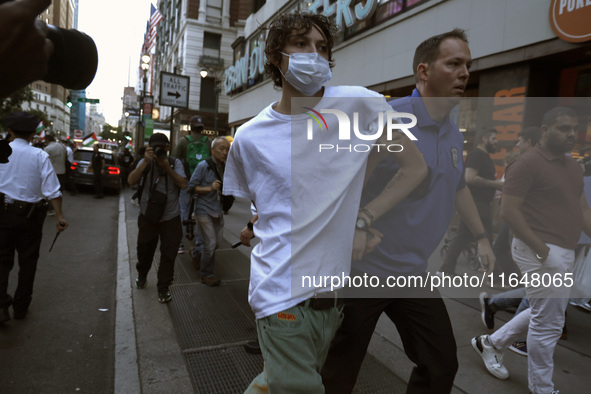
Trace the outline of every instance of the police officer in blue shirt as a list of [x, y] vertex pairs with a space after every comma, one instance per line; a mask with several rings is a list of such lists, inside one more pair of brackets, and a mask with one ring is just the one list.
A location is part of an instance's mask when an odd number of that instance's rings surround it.
[[[457, 126], [449, 119], [449, 113], [457, 104], [467, 85], [472, 60], [465, 33], [458, 28], [449, 32], [429, 38], [417, 47], [413, 62], [416, 87], [411, 96], [389, 102], [395, 110], [416, 114], [418, 125], [410, 130], [417, 138], [416, 145], [422, 153], [430, 172], [426, 181], [406, 199], [374, 222], [372, 213], [362, 209], [360, 215], [368, 225], [384, 234], [382, 241], [373, 252], [366, 255], [361, 261], [353, 263], [351, 274], [360, 276], [365, 274], [383, 278], [394, 276], [426, 275], [428, 258], [437, 247], [447, 230], [455, 207], [473, 234], [483, 234], [484, 230], [470, 192], [466, 187], [462, 158], [463, 138]], [[350, 298], [345, 300], [344, 319], [333, 341], [322, 374], [327, 393], [348, 393], [352, 391], [378, 319], [383, 312], [395, 323], [402, 340], [406, 354], [416, 365], [411, 375], [407, 392], [450, 393], [458, 366], [455, 339], [446, 307], [437, 290], [410, 288], [398, 291], [388, 288], [386, 292], [378, 292], [376, 298]], [[368, 181], [361, 205], [373, 198], [397, 170], [396, 164], [388, 159], [380, 163]], [[494, 267], [494, 254], [485, 235], [479, 242], [479, 252], [483, 263], [491, 272]], [[361, 293], [353, 293], [353, 297], [359, 297]]]
[[[22, 319], [26, 317], [32, 297], [33, 287], [42, 235], [42, 229], [48, 206], [46, 198], [54, 209], [56, 214], [56, 229], [58, 233], [69, 227], [62, 211], [62, 200], [59, 182], [47, 153], [30, 145], [40, 120], [25, 112], [18, 112], [7, 115], [5, 123], [14, 139], [10, 144], [12, 152], [8, 163], [0, 164], [0, 324], [10, 320], [9, 306], [13, 305], [13, 315], [15, 319]], [[13, 297], [7, 293], [9, 275], [14, 265], [15, 250], [18, 254], [19, 271], [17, 287]]]

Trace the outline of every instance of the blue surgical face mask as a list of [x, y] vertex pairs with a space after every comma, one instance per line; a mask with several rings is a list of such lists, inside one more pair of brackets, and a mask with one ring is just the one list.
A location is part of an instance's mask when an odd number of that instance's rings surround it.
[[281, 52], [284, 55], [289, 57], [288, 69], [285, 74], [282, 74], [288, 83], [301, 93], [307, 96], [311, 96], [318, 92], [323, 86], [326, 83], [331, 79], [332, 75], [328, 61], [317, 53], [296, 53], [288, 54]]

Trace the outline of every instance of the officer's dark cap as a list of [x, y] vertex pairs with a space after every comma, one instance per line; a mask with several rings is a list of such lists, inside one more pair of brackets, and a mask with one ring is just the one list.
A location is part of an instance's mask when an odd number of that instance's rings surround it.
[[36, 131], [36, 129], [40, 122], [38, 118], [28, 113], [24, 112], [15, 112], [10, 114], [5, 117], [5, 125], [14, 132], [19, 133], [32, 133]]
[[169, 143], [168, 137], [165, 134], [161, 133], [155, 133], [150, 136], [149, 143], [150, 146], [159, 145], [168, 145]]

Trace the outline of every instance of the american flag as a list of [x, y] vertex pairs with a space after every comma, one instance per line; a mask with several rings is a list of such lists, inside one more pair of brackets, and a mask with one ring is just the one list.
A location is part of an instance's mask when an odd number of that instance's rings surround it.
[[[144, 35], [144, 43], [143, 43], [140, 56], [143, 54], [144, 54], [148, 53], [149, 35], [150, 37], [149, 30], [149, 21], [147, 22], [146, 31]], [[141, 63], [141, 58], [140, 60], [140, 65]]]
[[156, 9], [152, 3], [151, 5], [151, 16], [147, 28], [144, 45], [147, 52], [145, 53], [149, 53], [155, 44], [155, 40], [157, 33], [157, 26], [163, 18], [161, 14], [157, 8]]

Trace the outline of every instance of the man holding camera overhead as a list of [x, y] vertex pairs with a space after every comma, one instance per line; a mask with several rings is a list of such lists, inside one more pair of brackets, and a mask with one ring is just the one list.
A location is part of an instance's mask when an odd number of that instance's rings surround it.
[[159, 239], [161, 244], [160, 248], [161, 258], [158, 270], [158, 301], [162, 303], [168, 302], [172, 299], [169, 288], [174, 276], [174, 263], [182, 236], [182, 227], [180, 215], [179, 192], [187, 187], [187, 181], [185, 177], [183, 165], [179, 159], [167, 156], [170, 147], [168, 138], [164, 134], [156, 133], [151, 136], [143, 159], [139, 162], [137, 167], [129, 174], [128, 181], [130, 185], [139, 184], [140, 195], [140, 213], [138, 221], [137, 257], [138, 255], [136, 286], [139, 290], [145, 288], [147, 284], [147, 275], [151, 267], [155, 251]]
[[86, 88], [93, 81], [98, 65], [98, 57], [96, 45], [92, 39], [85, 34], [73, 29], [64, 29], [44, 23], [37, 16], [50, 6], [52, 0], [0, 0], [0, 59], [11, 59], [0, 63], [0, 98], [8, 97], [13, 92], [36, 80], [43, 80], [47, 82], [61, 85], [66, 88], [78, 90]]

